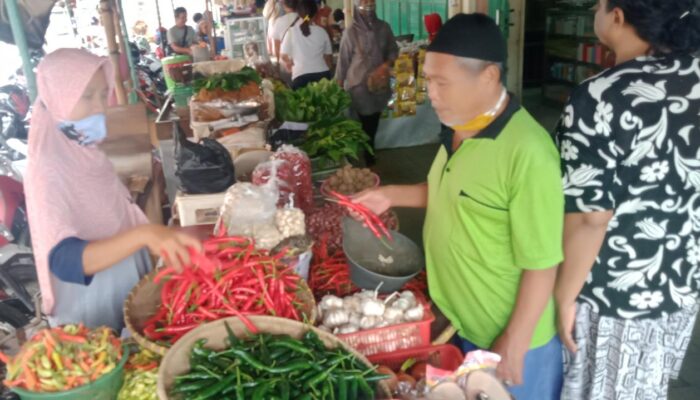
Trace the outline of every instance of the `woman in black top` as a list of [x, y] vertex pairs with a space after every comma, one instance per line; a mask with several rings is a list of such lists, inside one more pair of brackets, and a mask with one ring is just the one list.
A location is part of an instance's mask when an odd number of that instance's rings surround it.
[[697, 0], [599, 0], [595, 21], [596, 35], [616, 54], [616, 66], [583, 83], [572, 94], [557, 131], [557, 140], [561, 151], [567, 212], [564, 237], [565, 260], [560, 269], [556, 292], [561, 336], [569, 351], [562, 399], [666, 399], [669, 379], [677, 378], [692, 332], [698, 309], [697, 300], [700, 270], [700, 60], [691, 55], [700, 49], [700, 13]]

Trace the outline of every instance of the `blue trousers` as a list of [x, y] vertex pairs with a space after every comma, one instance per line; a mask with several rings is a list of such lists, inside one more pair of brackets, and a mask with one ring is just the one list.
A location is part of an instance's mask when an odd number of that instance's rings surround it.
[[[529, 351], [526, 355], [524, 363], [523, 378], [523, 384], [516, 386], [509, 387], [509, 390], [516, 400], [560, 400], [563, 378], [563, 357], [562, 346], [558, 334], [553, 339], [545, 345]], [[472, 343], [456, 335], [455, 344], [460, 347], [465, 354], [472, 351], [481, 349]]]

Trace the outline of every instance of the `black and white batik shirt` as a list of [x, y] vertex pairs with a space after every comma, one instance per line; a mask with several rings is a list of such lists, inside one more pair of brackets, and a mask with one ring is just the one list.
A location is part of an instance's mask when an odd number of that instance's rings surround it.
[[605, 240], [580, 297], [600, 315], [626, 319], [652, 319], [693, 306], [698, 298], [700, 257], [700, 60], [687, 54], [657, 58], [640, 58], [609, 69], [585, 82], [574, 91], [555, 133], [561, 154], [567, 213], [615, 210]]

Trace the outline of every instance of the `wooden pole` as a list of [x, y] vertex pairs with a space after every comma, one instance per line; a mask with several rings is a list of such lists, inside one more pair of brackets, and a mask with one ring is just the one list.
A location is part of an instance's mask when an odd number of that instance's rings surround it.
[[110, 59], [114, 67], [115, 74], [114, 79], [116, 97], [119, 105], [127, 105], [127, 99], [124, 86], [121, 80], [119, 68], [120, 62], [119, 48], [115, 38], [115, 26], [113, 16], [111, 0], [100, 0], [100, 11], [101, 21], [105, 31], [108, 47]]
[[209, 38], [210, 54], [212, 61], [216, 55], [216, 45], [213, 12], [212, 13], [213, 5], [214, 4], [210, 5], [210, 0], [205, 0], [205, 4], [206, 12], [205, 14], [209, 21], [208, 25], [208, 29], [207, 36]]
[[118, 31], [121, 50], [126, 57], [128, 69], [129, 69], [127, 82], [128, 86], [128, 90], [129, 104], [136, 104], [138, 100], [136, 89], [139, 83], [135, 68], [135, 60], [132, 59], [128, 30], [124, 16], [122, 0], [115, 0], [117, 11], [115, 22], [116, 31]]
[[345, 18], [344, 20], [346, 29], [351, 27], [352, 26], [354, 9], [353, 0], [344, 0]]
[[161, 15], [160, 11], [159, 0], [154, 0], [155, 2], [157, 15], [158, 23], [158, 34], [160, 38], [160, 46], [163, 51], [164, 55], [166, 50], [164, 37], [163, 39], [161, 29], [163, 27], [162, 24]]

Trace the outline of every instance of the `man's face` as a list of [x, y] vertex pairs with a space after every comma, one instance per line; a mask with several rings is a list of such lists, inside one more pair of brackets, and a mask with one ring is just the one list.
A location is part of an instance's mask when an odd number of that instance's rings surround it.
[[176, 18], [176, 26], [180, 27], [184, 27], [186, 25], [187, 21], [187, 14], [185, 11], [184, 13], [180, 13]]
[[426, 56], [424, 71], [428, 84], [428, 93], [433, 107], [442, 123], [452, 127], [464, 124], [477, 117], [481, 111], [479, 98], [484, 94], [484, 84], [480, 73], [470, 71], [467, 67], [461, 64], [457, 57], [441, 53], [429, 52]]

